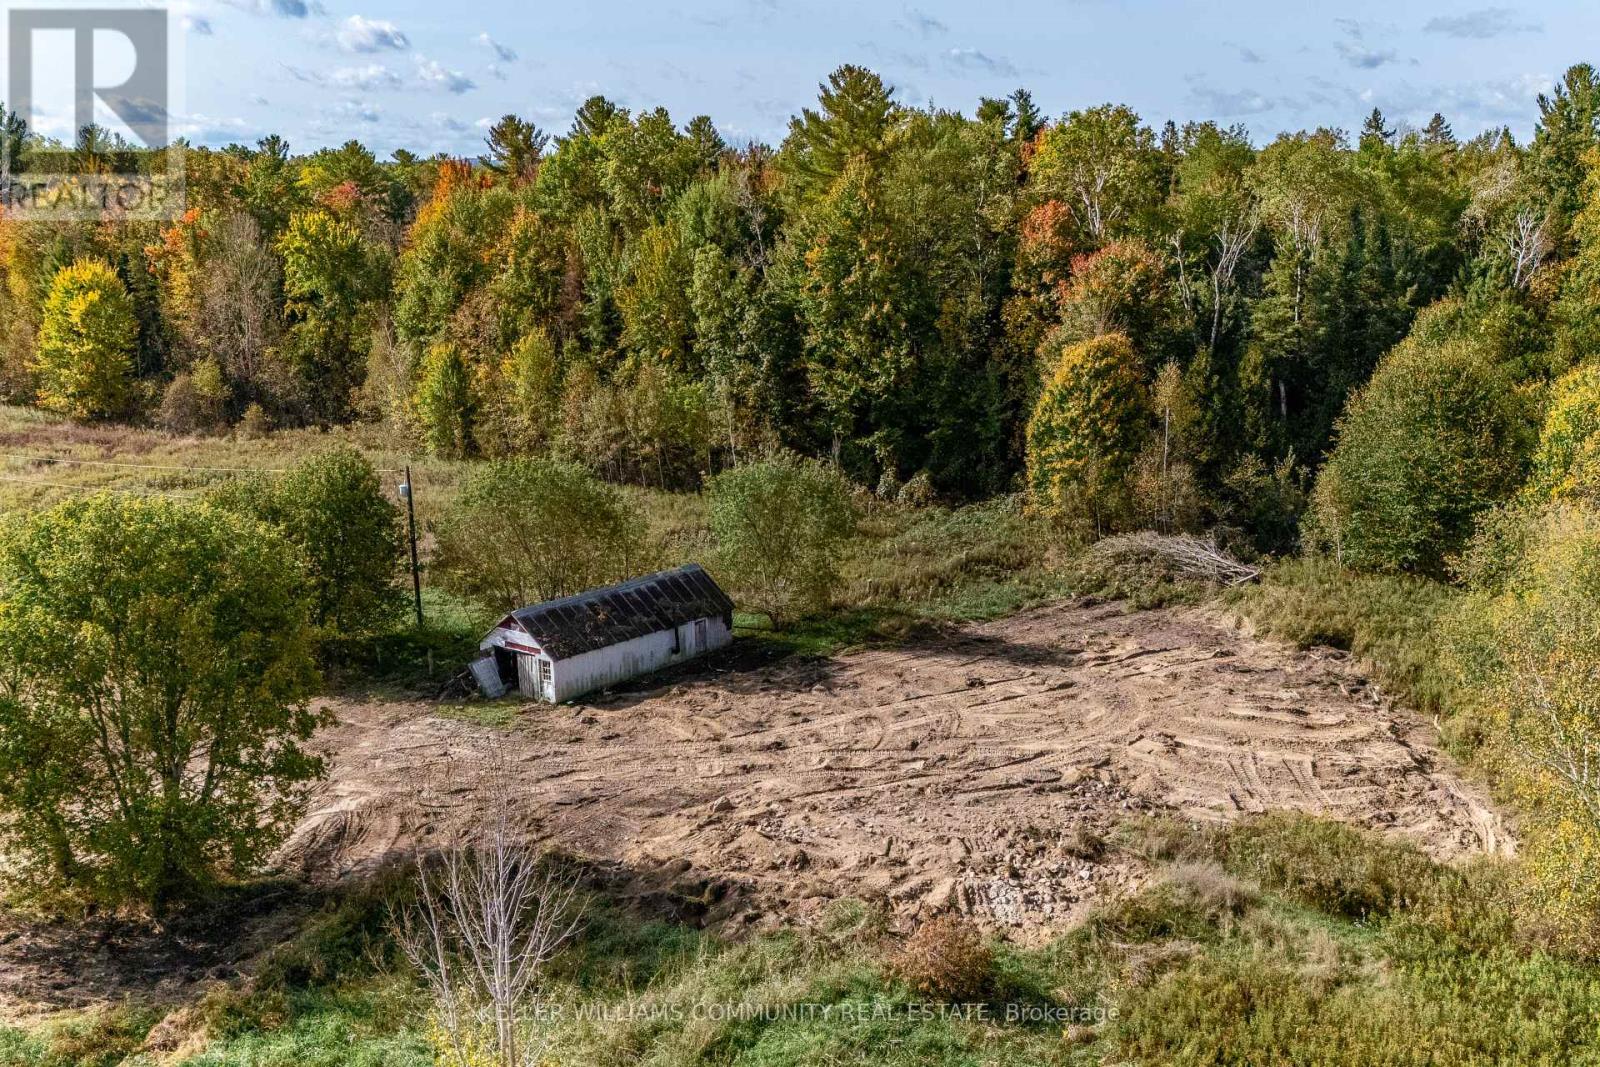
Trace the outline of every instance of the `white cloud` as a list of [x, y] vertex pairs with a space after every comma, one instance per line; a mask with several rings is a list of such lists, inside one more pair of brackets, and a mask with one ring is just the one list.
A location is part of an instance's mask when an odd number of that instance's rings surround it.
[[1335, 41], [1335, 48], [1349, 66], [1359, 69], [1375, 69], [1398, 60], [1398, 52], [1392, 48], [1373, 47], [1368, 44], [1364, 27], [1353, 19], [1340, 18], [1333, 21], [1344, 31], [1344, 39]]
[[366, 91], [383, 90], [396, 90], [404, 87], [405, 82], [401, 75], [385, 65], [375, 63], [357, 67], [337, 68], [328, 74], [326, 83], [333, 87]]
[[321, 12], [320, 4], [309, 4], [304, 0], [223, 0], [229, 5], [254, 14], [303, 19], [314, 10]]
[[438, 62], [416, 54], [414, 71], [408, 73], [397, 70], [387, 64], [377, 62], [356, 66], [337, 67], [326, 72], [291, 66], [286, 68], [298, 80], [333, 90], [364, 92], [408, 91], [435, 92], [441, 89], [458, 95], [476, 88], [476, 84], [463, 73], [446, 68]]
[[1187, 77], [1190, 97], [1200, 106], [1207, 117], [1228, 118], [1260, 114], [1275, 110], [1278, 102], [1254, 89], [1221, 90], [1209, 85], [1201, 74], [1192, 74]]
[[942, 35], [948, 32], [948, 28], [946, 24], [937, 18], [927, 13], [914, 8], [907, 8], [899, 25], [926, 38]]
[[360, 15], [352, 15], [340, 25], [335, 38], [341, 50], [352, 53], [373, 53], [383, 51], [399, 51], [409, 47], [409, 42], [405, 34], [390, 21], [368, 19]]
[[518, 54], [511, 48], [493, 39], [487, 32], [482, 32], [474, 39], [475, 43], [492, 51], [500, 62], [508, 63], [517, 61]]
[[1390, 113], [1422, 123], [1436, 111], [1447, 117], [1486, 127], [1525, 122], [1536, 112], [1535, 103], [1538, 94], [1547, 90], [1554, 80], [1549, 74], [1525, 74], [1510, 78], [1432, 86], [1417, 86], [1405, 83], [1379, 93], [1368, 93], [1368, 98]]
[[1008, 60], [1003, 57], [995, 57], [973, 48], [951, 48], [944, 56], [947, 65], [958, 70], [1008, 76], [1017, 74], [1015, 66]]
[[1515, 9], [1500, 7], [1488, 7], [1457, 15], [1433, 17], [1424, 27], [1424, 31], [1464, 39], [1489, 39], [1512, 34], [1538, 31], [1542, 29], [1541, 24], [1521, 21]]
[[461, 94], [476, 88], [476, 84], [463, 73], [445, 68], [437, 61], [417, 56], [417, 76], [426, 87], [439, 88], [454, 94]]

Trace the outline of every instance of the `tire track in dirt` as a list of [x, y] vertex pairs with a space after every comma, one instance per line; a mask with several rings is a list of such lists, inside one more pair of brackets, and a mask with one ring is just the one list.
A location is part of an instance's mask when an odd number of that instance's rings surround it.
[[[1101, 895], [1140, 877], [1126, 860], [1100, 859], [1082, 845], [1134, 813], [1159, 811], [1211, 822], [1284, 806], [1407, 834], [1440, 857], [1503, 848], [1508, 839], [1480, 793], [1449, 770], [1420, 717], [1386, 699], [1341, 652], [1302, 651], [1246, 636], [1215, 616], [1198, 610], [1123, 611], [1120, 607], [1058, 604], [896, 647], [739, 669], [736, 653], [640, 691], [611, 694], [584, 706], [528, 706], [508, 731], [442, 717], [430, 705], [335, 705], [340, 723], [318, 736], [332, 771], [281, 858], [287, 866], [332, 879], [368, 868], [399, 851], [430, 844], [501, 802], [528, 816], [550, 842], [616, 866], [642, 892], [668, 885], [706, 896], [708, 922], [805, 913], [840, 895], [881, 896], [908, 913], [953, 906], [984, 921], [1035, 932], [1062, 925]], [[510, 767], [508, 775], [484, 776], [487, 766]]]

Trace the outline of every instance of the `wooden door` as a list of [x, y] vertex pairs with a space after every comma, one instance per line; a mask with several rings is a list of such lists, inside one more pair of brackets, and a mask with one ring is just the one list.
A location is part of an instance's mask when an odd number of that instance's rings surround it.
[[518, 654], [517, 659], [518, 689], [524, 696], [534, 699], [545, 699], [545, 692], [541, 685], [541, 667], [545, 666], [541, 657], [525, 654]]

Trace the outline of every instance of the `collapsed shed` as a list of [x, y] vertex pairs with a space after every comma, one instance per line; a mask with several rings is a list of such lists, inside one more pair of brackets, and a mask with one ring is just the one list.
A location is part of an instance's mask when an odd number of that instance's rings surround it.
[[690, 565], [519, 609], [505, 616], [479, 645], [484, 654], [471, 665], [476, 682], [485, 694], [497, 698], [513, 686], [530, 699], [559, 703], [728, 645], [732, 639], [733, 602], [700, 565]]

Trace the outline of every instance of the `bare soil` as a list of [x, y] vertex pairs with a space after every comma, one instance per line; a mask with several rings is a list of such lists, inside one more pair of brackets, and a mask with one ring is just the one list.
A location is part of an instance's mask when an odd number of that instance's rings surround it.
[[1146, 870], [1098, 841], [1131, 815], [1159, 812], [1197, 821], [1229, 820], [1278, 807], [1315, 812], [1409, 837], [1442, 859], [1510, 846], [1480, 790], [1460, 778], [1436, 749], [1432, 726], [1385, 697], [1344, 653], [1258, 641], [1218, 614], [1193, 609], [1128, 612], [1116, 605], [1054, 604], [996, 622], [825, 659], [777, 658], [754, 642], [578, 706], [522, 706], [503, 729], [462, 717], [483, 705], [336, 702], [337, 724], [317, 737], [331, 771], [280, 857], [285, 872], [309, 877], [308, 889], [269, 888], [163, 928], [111, 920], [39, 925], [0, 912], [0, 1018], [137, 997], [180, 1004], [214, 981], [249, 972], [259, 954], [289, 936], [314, 905], [316, 891], [463, 833], [505, 803], [552, 846], [586, 858], [599, 886], [650, 911], [732, 930], [805, 919], [837, 897], [886, 901], [903, 918], [951, 907], [1030, 942], [1066, 925], [1097, 899], [1139, 884]]
[[609, 867], [618, 886], [716, 926], [792, 921], [843, 895], [880, 899], [907, 915], [950, 907], [1030, 940], [1067, 923], [1098, 897], [1137, 882], [1143, 871], [1095, 843], [1132, 814], [1150, 812], [1216, 822], [1277, 808], [1315, 812], [1409, 837], [1440, 858], [1510, 846], [1480, 790], [1460, 779], [1437, 750], [1432, 726], [1386, 697], [1343, 652], [1302, 650], [1253, 638], [1216, 613], [1189, 608], [1129, 613], [1117, 605], [1057, 604], [908, 643], [828, 658], [755, 662], [736, 649], [644, 686], [574, 706], [528, 705], [505, 730], [465, 721], [426, 704], [335, 704], [339, 724], [319, 736], [332, 771], [283, 856], [286, 866], [317, 879], [338, 879], [451, 836], [503, 802], [534, 822], [544, 841]]

